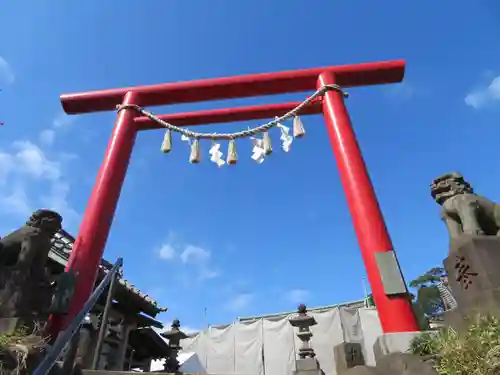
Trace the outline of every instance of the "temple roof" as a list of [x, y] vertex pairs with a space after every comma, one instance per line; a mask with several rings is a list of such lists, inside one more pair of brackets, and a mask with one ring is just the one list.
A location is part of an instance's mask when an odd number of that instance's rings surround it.
[[[75, 239], [71, 234], [61, 229], [59, 232], [55, 234], [52, 240], [52, 246], [50, 254], [49, 252], [49, 257], [56, 262], [64, 266], [66, 265], [69, 258], [69, 255], [72, 250]], [[138, 301], [137, 301], [141, 306], [142, 310], [147, 314], [154, 317], [159, 313], [168, 310], [165, 308], [161, 308], [153, 298], [143, 293], [131, 283], [120, 276], [119, 280], [119, 284], [128, 292], [132, 295], [137, 297]], [[103, 259], [102, 259], [100, 267], [104, 274], [105, 273], [112, 268], [113, 264]]]
[[133, 356], [133, 360], [140, 360], [152, 358], [157, 359], [166, 358], [169, 354], [170, 350], [169, 346], [163, 338], [153, 329], [149, 327], [144, 327], [132, 331], [129, 336], [129, 346], [135, 349]]

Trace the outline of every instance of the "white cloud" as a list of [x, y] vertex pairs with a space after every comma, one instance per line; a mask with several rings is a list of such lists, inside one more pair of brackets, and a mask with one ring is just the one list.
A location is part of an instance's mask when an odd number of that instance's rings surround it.
[[0, 84], [7, 84], [9, 85], [14, 83], [15, 81], [15, 75], [9, 63], [1, 56], [0, 57]]
[[61, 180], [57, 180], [51, 186], [49, 194], [42, 196], [42, 202], [45, 207], [52, 209], [58, 212], [63, 216], [66, 227], [69, 225], [73, 225], [78, 222], [80, 218], [80, 214], [76, 210], [72, 208], [69, 201], [70, 185], [66, 182]]
[[22, 173], [34, 178], [42, 178], [54, 181], [58, 180], [61, 176], [61, 166], [59, 162], [48, 160], [43, 151], [36, 145], [29, 141], [17, 141], [13, 143], [13, 148], [17, 151], [13, 156], [13, 161], [15, 164], [15, 169], [20, 173]]
[[188, 244], [182, 252], [181, 251], [180, 257], [183, 263], [187, 264], [188, 263], [197, 263], [195, 264], [205, 263], [209, 261], [211, 257], [210, 251], [198, 246]]
[[52, 125], [54, 129], [57, 129], [64, 128], [72, 124], [76, 119], [76, 117], [74, 116], [67, 115], [67, 114], [63, 112], [58, 115], [53, 121]]
[[496, 101], [500, 100], [500, 76], [496, 76], [498, 77], [493, 78], [491, 82], [487, 86], [474, 90], [467, 95], [464, 100], [467, 105], [472, 107], [475, 109], [479, 109], [492, 103]]
[[64, 130], [76, 120], [76, 116], [70, 116], [64, 113], [61, 113], [55, 117], [51, 125], [47, 128], [41, 131], [39, 135], [39, 139], [41, 143], [47, 146], [51, 146], [55, 142], [58, 132]]
[[46, 145], [51, 145], [54, 143], [56, 135], [56, 133], [54, 129], [46, 129], [42, 131], [41, 131], [39, 136], [40, 140], [40, 142]]
[[[194, 269], [198, 275], [193, 279], [199, 282], [217, 277], [221, 274], [213, 268], [211, 260], [211, 251], [203, 247], [191, 244], [182, 244], [175, 240], [175, 235], [170, 233], [167, 241], [162, 244], [156, 251], [160, 259], [168, 261], [179, 259], [186, 267], [184, 271], [189, 272]], [[191, 281], [193, 281], [192, 277], [185, 278]]]
[[[80, 216], [71, 206], [69, 202], [70, 186], [63, 174], [63, 168], [77, 157], [76, 155], [62, 152], [49, 154], [37, 144], [28, 140], [19, 140], [12, 143], [10, 147], [0, 151], [0, 214], [9, 215], [26, 216], [38, 208], [48, 208], [59, 212], [64, 218], [64, 226], [68, 229], [78, 223]], [[40, 140], [42, 144], [51, 144], [56, 132], [47, 128]], [[67, 123], [64, 116], [57, 116], [53, 123], [54, 128], [62, 126]]]
[[306, 305], [307, 301], [306, 300], [310, 297], [310, 293], [308, 290], [300, 289], [294, 289], [287, 292], [286, 297], [287, 300], [293, 303], [305, 303]]
[[237, 295], [232, 298], [227, 302], [226, 307], [229, 310], [233, 312], [237, 312], [242, 310], [246, 308], [253, 301], [254, 297], [254, 295], [250, 293], [242, 293]]
[[198, 270], [198, 274], [197, 281], [202, 281], [215, 278], [219, 276], [219, 271], [213, 269], [211, 262], [211, 253], [209, 250], [199, 246], [187, 244], [184, 248], [182, 252], [180, 252], [180, 257], [181, 261], [185, 264], [194, 266]]
[[0, 194], [0, 206], [2, 209], [4, 214], [11, 215], [20, 215], [28, 216], [30, 212], [30, 207], [26, 193], [22, 187], [16, 187], [12, 191], [6, 195]]
[[206, 270], [201, 270], [200, 275], [199, 273], [198, 281], [201, 281], [215, 278], [219, 276], [220, 274], [220, 272], [216, 270], [210, 269], [204, 269]]
[[5, 219], [16, 219], [11, 216], [26, 216], [38, 208], [48, 208], [58, 211], [63, 217], [65, 226], [77, 224], [80, 216], [71, 206], [68, 200], [70, 188], [69, 184], [63, 177], [63, 165], [71, 158], [66, 154], [62, 154], [56, 157], [50, 158], [40, 147], [28, 140], [15, 141], [8, 150], [0, 150], [0, 215], [5, 215]]
[[172, 260], [176, 257], [176, 253], [175, 249], [172, 245], [167, 243], [162, 245], [159, 250], [159, 255], [161, 259], [168, 260]]

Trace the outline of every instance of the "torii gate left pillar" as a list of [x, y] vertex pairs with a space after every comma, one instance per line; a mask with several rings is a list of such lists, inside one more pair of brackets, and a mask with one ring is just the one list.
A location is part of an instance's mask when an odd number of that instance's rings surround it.
[[[113, 110], [120, 104], [132, 104], [148, 106], [215, 100], [307, 91], [328, 84], [337, 84], [344, 88], [349, 87], [400, 82], [404, 77], [405, 61], [394, 61], [349, 65], [184, 82], [126, 88], [62, 95], [61, 101], [66, 114], [77, 114]], [[386, 295], [376, 260], [377, 253], [393, 251], [393, 247], [341, 93], [328, 90], [321, 101], [313, 102], [302, 111], [301, 115], [324, 113], [329, 136], [357, 236], [361, 252], [384, 333], [418, 331], [418, 326], [407, 293], [393, 296]], [[51, 316], [50, 332], [53, 337], [75, 317], [90, 296], [106, 243], [131, 156], [137, 131], [159, 128], [147, 118], [137, 117], [137, 113], [130, 109], [123, 109], [119, 114], [91, 195], [67, 266], [77, 277], [77, 285], [68, 316]], [[187, 126], [267, 118], [282, 115], [300, 103], [277, 104], [214, 110], [159, 116], [172, 124]]]

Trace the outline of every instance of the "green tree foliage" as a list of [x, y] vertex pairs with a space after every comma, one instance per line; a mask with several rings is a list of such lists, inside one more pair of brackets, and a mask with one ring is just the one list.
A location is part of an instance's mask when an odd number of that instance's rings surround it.
[[410, 282], [410, 287], [414, 288], [418, 288], [422, 286], [429, 286], [436, 285], [440, 281], [441, 277], [446, 276], [446, 271], [441, 267], [434, 267], [416, 279]]
[[437, 286], [442, 277], [446, 276], [446, 271], [441, 267], [436, 267], [431, 269], [416, 279], [410, 282], [410, 287], [416, 289], [416, 294], [413, 294], [414, 300], [415, 308], [422, 312], [426, 317], [431, 317], [439, 315], [444, 311], [444, 304], [440, 296]]

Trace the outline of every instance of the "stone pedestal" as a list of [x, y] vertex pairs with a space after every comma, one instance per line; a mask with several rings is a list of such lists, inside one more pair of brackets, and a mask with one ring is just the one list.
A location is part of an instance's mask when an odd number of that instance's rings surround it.
[[22, 267], [4, 267], [0, 265], [0, 318], [8, 318], [18, 319], [17, 323], [18, 327], [25, 326], [27, 330], [34, 330], [37, 325], [43, 325], [47, 320], [49, 316], [49, 308], [52, 296], [52, 290], [48, 275], [43, 275], [39, 278], [32, 277], [27, 270]]
[[317, 358], [306, 358], [302, 359], [297, 359], [296, 362], [296, 370], [294, 371], [294, 375], [324, 375], [323, 371], [320, 369], [319, 362], [315, 359]]
[[422, 334], [422, 332], [400, 332], [396, 333], [390, 333], [384, 334], [378, 337], [373, 346], [373, 350], [376, 363], [378, 364], [380, 360], [388, 355], [395, 353], [404, 353], [408, 351], [412, 340]]
[[334, 347], [334, 356], [336, 368], [337, 375], [344, 375], [347, 370], [356, 366], [365, 365], [362, 345], [359, 343], [350, 343], [344, 342]]
[[451, 291], [457, 302], [458, 308], [446, 313], [445, 320], [455, 326], [463, 321], [463, 317], [472, 316], [478, 313], [483, 314], [491, 314], [500, 317], [500, 237], [494, 236], [479, 236], [465, 239], [454, 250], [443, 263], [448, 275], [448, 280]]
[[423, 361], [421, 357], [412, 354], [404, 353], [393, 353], [380, 358], [376, 366], [357, 366], [348, 370], [345, 375], [439, 375], [435, 369], [430, 364]]

